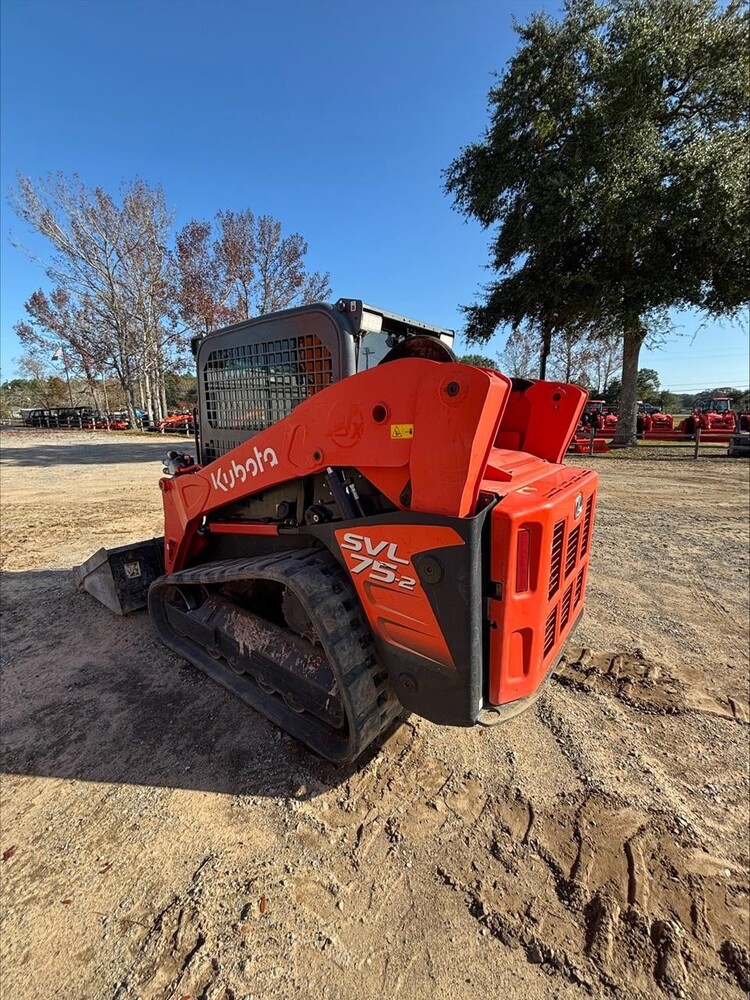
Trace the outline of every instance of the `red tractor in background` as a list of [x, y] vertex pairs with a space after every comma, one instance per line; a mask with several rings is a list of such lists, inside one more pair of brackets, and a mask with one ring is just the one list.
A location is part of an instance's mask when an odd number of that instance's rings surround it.
[[661, 409], [659, 409], [649, 415], [650, 419], [650, 430], [673, 430], [674, 424], [673, 417], [669, 414], [664, 413]]
[[151, 430], [162, 433], [179, 433], [190, 434], [194, 433], [195, 427], [195, 422], [193, 413], [188, 410], [181, 410], [165, 417], [149, 428]]
[[672, 416], [663, 412], [658, 406], [648, 404], [638, 401], [637, 430], [638, 433], [647, 433], [653, 431], [672, 431], [674, 427], [674, 422]]
[[734, 431], [737, 421], [736, 415], [732, 408], [732, 400], [728, 397], [715, 397], [708, 401], [707, 405], [702, 406], [701, 421], [702, 428], [716, 430], [720, 429]]
[[126, 430], [130, 429], [130, 421], [120, 415], [114, 414], [110, 414], [94, 413], [84, 419], [82, 425], [83, 429], [94, 430]]
[[679, 430], [691, 435], [698, 427], [702, 430], [712, 430], [733, 432], [738, 424], [737, 414], [731, 408], [731, 399], [727, 397], [715, 397], [709, 400], [697, 400], [692, 414], [680, 423]]
[[585, 405], [578, 428], [579, 431], [584, 431], [594, 427], [595, 430], [600, 430], [603, 425], [604, 409], [606, 404], [604, 400], [588, 400]]
[[579, 426], [579, 432], [586, 432], [593, 426], [596, 431], [614, 432], [617, 425], [617, 414], [611, 410], [605, 400], [589, 400], [585, 406]]

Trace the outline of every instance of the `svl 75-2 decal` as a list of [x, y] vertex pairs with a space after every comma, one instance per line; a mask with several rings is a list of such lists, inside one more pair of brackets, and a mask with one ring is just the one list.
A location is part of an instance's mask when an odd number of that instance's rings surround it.
[[352, 532], [345, 532], [340, 547], [349, 553], [352, 562], [351, 571], [355, 575], [366, 573], [368, 578], [383, 584], [392, 584], [406, 590], [413, 590], [416, 583], [415, 578], [403, 574], [400, 567], [410, 565], [410, 561], [399, 557], [397, 543], [384, 540], [375, 543], [370, 537]]

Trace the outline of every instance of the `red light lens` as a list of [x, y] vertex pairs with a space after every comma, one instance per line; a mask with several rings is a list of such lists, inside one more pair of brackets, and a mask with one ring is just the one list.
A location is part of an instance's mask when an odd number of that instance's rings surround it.
[[516, 582], [515, 589], [517, 593], [527, 592], [529, 588], [530, 572], [530, 531], [527, 529], [519, 529], [517, 536], [517, 549]]

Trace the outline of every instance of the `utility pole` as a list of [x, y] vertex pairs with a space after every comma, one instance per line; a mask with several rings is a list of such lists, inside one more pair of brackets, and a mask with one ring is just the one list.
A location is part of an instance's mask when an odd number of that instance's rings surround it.
[[363, 353], [365, 357], [365, 370], [369, 370], [369, 357], [374, 353], [374, 349], [373, 349], [368, 346], [363, 348]]
[[74, 405], [68, 362], [64, 351], [61, 346], [52, 357], [52, 360], [62, 360], [64, 365], [69, 397], [71, 409]]

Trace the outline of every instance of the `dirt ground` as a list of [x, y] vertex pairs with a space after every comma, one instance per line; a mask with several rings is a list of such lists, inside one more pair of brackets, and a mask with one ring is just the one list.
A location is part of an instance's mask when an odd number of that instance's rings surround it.
[[71, 586], [70, 569], [97, 549], [160, 533], [159, 463], [166, 442], [128, 436], [5, 431], [2, 436], [2, 832], [2, 997], [14, 1000], [244, 1000], [252, 998], [576, 998], [738, 998], [749, 990], [748, 782], [748, 462], [722, 459], [655, 461], [581, 457], [601, 474], [600, 504], [585, 618], [567, 658], [532, 711], [498, 727], [463, 730], [441, 728], [414, 717], [390, 733], [357, 768], [341, 770], [318, 760], [157, 642], [145, 612], [120, 620]]

